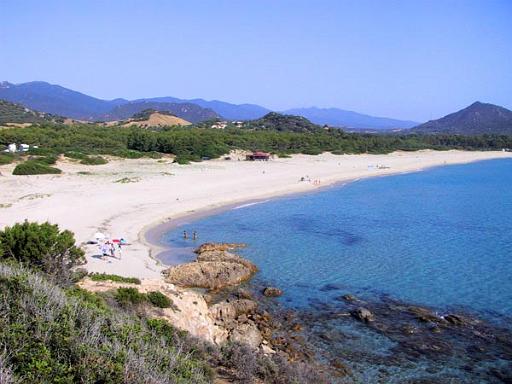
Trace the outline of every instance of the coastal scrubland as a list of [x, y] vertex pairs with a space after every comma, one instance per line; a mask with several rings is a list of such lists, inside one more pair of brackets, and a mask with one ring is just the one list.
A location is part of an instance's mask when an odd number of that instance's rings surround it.
[[[210, 129], [204, 123], [191, 127], [160, 127], [152, 129], [143, 129], [136, 127], [105, 126], [90, 124], [65, 125], [57, 124], [40, 124], [29, 127], [4, 129], [0, 131], [0, 144], [23, 143], [42, 147], [36, 154], [43, 150], [50, 155], [72, 153], [76, 156], [82, 156], [82, 162], [86, 164], [100, 164], [102, 160], [97, 157], [86, 157], [90, 155], [110, 155], [127, 158], [155, 157], [157, 153], [174, 155], [177, 163], [186, 163], [207, 158], [217, 158], [235, 149], [252, 151], [261, 150], [282, 156], [293, 154], [317, 154], [328, 151], [337, 154], [354, 154], [365, 153], [382, 154], [399, 150], [412, 151], [424, 149], [445, 150], [452, 149], [475, 150], [500, 150], [504, 148], [512, 148], [512, 136], [489, 135], [471, 136], [450, 135], [388, 134], [384, 135], [349, 133], [339, 129], [318, 126], [303, 118], [270, 114], [264, 118], [247, 123], [244, 127], [229, 126], [225, 129]], [[10, 160], [4, 156], [2, 162]]]
[[[73, 234], [48, 223], [40, 224], [25, 222], [0, 231], [0, 343], [2, 352], [0, 356], [0, 383], [72, 383], [76, 382], [95, 383], [212, 383], [219, 375], [233, 382], [298, 383], [322, 383], [322, 377], [304, 365], [291, 364], [281, 356], [267, 356], [253, 351], [241, 344], [231, 343], [218, 347], [194, 338], [164, 320], [149, 316], [148, 307], [167, 308], [172, 303], [164, 293], [154, 291], [144, 294], [138, 291], [137, 286], [100, 293], [86, 291], [75, 284], [84, 274], [76, 269], [83, 261], [83, 252], [75, 246]], [[104, 275], [100, 278], [126, 281], [120, 277]]]

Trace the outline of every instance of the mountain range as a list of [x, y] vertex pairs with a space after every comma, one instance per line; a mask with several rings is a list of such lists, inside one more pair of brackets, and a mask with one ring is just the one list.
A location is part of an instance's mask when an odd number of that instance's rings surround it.
[[[120, 98], [112, 100], [102, 100], [61, 86], [39, 81], [17, 84], [13, 84], [5, 81], [0, 83], [0, 99], [2, 99], [21, 104], [35, 110], [87, 121], [107, 121], [127, 118], [146, 109], [153, 109], [161, 111], [169, 111], [177, 116], [193, 123], [216, 118], [222, 118], [230, 120], [252, 120], [260, 118], [273, 111], [267, 108], [253, 104], [234, 104], [216, 100], [209, 101], [202, 99], [181, 99], [173, 97], [160, 97], [132, 100], [128, 100]], [[285, 110], [280, 113], [302, 116], [317, 124], [341, 127], [375, 129], [408, 128], [415, 126], [415, 122], [370, 116], [336, 108], [330, 108], [324, 109], [313, 107]], [[177, 104], [185, 104], [182, 108]]]
[[[0, 81], [0, 99], [19, 104], [16, 108], [11, 105], [4, 105], [6, 111], [21, 116], [23, 107], [30, 109], [21, 120], [42, 119], [44, 114], [51, 114], [53, 120], [57, 115], [74, 119], [90, 121], [106, 121], [125, 120], [142, 111], [149, 110], [166, 112], [192, 123], [217, 119], [255, 121], [269, 115], [271, 110], [255, 104], [234, 104], [216, 100], [210, 101], [202, 99], [181, 99], [173, 97], [160, 97], [132, 100], [121, 99], [103, 100], [70, 89], [40, 81], [17, 84]], [[366, 115], [336, 108], [296, 108], [279, 112], [280, 114], [298, 116], [309, 120], [315, 124], [336, 127], [370, 130], [398, 130], [404, 133], [420, 133], [425, 134], [438, 133], [471, 135], [482, 134], [512, 134], [512, 111], [496, 105], [480, 102], [476, 102], [465, 108], [438, 119], [419, 124], [414, 122]], [[296, 120], [296, 127], [304, 127], [305, 122]], [[280, 121], [280, 116], [271, 115], [273, 121]]]

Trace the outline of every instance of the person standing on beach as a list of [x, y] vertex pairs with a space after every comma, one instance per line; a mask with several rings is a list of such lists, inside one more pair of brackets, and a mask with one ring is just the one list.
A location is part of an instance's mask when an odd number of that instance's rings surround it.
[[186, 231], [183, 231], [183, 237], [184, 239], [188, 239], [188, 236]]
[[193, 239], [194, 241], [197, 240], [197, 232], [195, 231], [193, 231]]

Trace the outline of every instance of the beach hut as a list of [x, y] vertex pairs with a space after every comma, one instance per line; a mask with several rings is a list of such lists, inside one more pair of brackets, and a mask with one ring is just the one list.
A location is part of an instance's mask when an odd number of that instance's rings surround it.
[[257, 151], [246, 155], [246, 160], [251, 161], [259, 160], [264, 161], [268, 161], [270, 158], [270, 154], [265, 152], [259, 151]]

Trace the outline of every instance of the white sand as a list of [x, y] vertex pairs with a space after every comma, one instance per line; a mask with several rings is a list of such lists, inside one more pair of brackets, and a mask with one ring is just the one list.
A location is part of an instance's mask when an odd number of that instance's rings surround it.
[[[434, 166], [498, 158], [512, 157], [512, 153], [499, 152], [421, 151], [412, 153], [398, 152], [387, 155], [348, 155], [338, 156], [327, 154], [316, 156], [301, 155], [286, 159], [277, 159], [266, 162], [256, 162], [215, 160], [184, 166], [173, 164], [168, 160], [115, 160], [100, 166], [86, 166], [68, 162], [59, 162], [58, 167], [64, 171], [63, 175], [23, 176], [11, 176], [13, 165], [0, 166], [0, 228], [25, 220], [56, 223], [62, 228], [73, 231], [79, 243], [90, 241], [98, 230], [115, 237], [123, 237], [133, 244], [123, 249], [122, 259], [102, 260], [96, 257], [98, 250], [96, 246], [86, 246], [88, 270], [144, 278], [157, 278], [164, 267], [149, 256], [156, 251], [144, 241], [144, 232], [150, 227], [162, 222], [202, 210], [215, 208], [224, 205], [298, 192], [311, 191], [333, 183], [367, 177], [414, 171]], [[114, 181], [127, 177], [136, 181], [129, 183], [118, 183]], [[299, 182], [302, 176], [309, 176], [312, 182]], [[92, 175], [79, 175], [78, 171], [89, 171]], [[314, 185], [313, 180], [320, 180], [320, 186]], [[375, 165], [381, 165], [391, 168], [379, 169]]]

